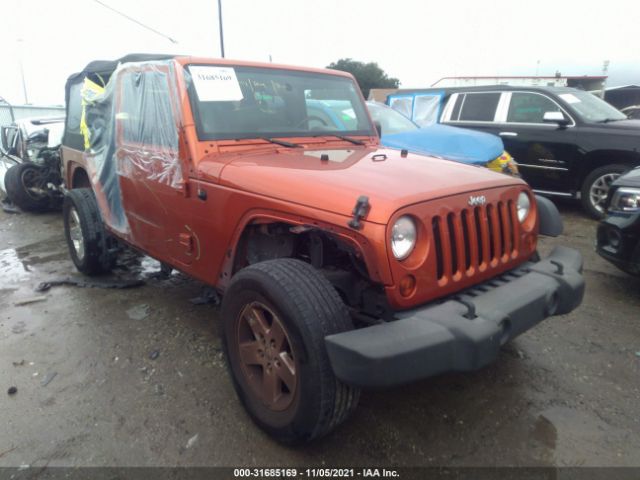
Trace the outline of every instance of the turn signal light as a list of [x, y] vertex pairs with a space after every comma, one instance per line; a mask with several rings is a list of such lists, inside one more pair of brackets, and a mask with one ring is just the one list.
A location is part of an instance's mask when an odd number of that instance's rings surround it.
[[414, 292], [416, 287], [416, 278], [412, 275], [405, 275], [401, 280], [399, 285], [399, 289], [400, 293], [403, 297], [407, 297], [411, 296]]

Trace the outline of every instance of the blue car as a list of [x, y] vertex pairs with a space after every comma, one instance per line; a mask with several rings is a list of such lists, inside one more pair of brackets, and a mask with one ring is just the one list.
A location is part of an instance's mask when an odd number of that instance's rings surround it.
[[[414, 153], [435, 156], [468, 164], [486, 167], [498, 172], [518, 175], [517, 165], [513, 159], [504, 149], [503, 142], [499, 137], [481, 132], [438, 124], [421, 127], [397, 111], [383, 104], [375, 102], [366, 102], [372, 118], [381, 128], [381, 141], [382, 145], [398, 149], [405, 149]], [[349, 109], [349, 105], [342, 102], [307, 99], [307, 108], [309, 127], [320, 131], [329, 129], [354, 130], [355, 115]]]
[[495, 171], [514, 175], [518, 174], [517, 165], [510, 155], [504, 150], [503, 142], [499, 137], [481, 132], [438, 124], [421, 127], [397, 111], [383, 104], [375, 102], [366, 102], [374, 122], [379, 123], [381, 128], [381, 143], [386, 146], [398, 149], [405, 149], [411, 152], [440, 157], [473, 165], [486, 167]]

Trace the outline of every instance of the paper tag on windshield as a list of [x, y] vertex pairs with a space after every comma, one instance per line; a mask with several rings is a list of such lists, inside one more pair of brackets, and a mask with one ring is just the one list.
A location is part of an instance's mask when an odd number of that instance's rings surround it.
[[566, 94], [559, 94], [559, 97], [563, 99], [566, 102], [570, 104], [579, 103], [582, 101], [574, 95], [569, 93]]
[[234, 68], [228, 67], [200, 66], [190, 66], [189, 69], [200, 101], [237, 101], [243, 99], [243, 95], [238, 82]]

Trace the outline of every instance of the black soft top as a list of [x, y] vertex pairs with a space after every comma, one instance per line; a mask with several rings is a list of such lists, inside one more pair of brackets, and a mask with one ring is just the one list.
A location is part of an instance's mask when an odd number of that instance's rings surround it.
[[86, 65], [84, 69], [80, 72], [71, 76], [70, 79], [75, 75], [81, 74], [102, 73], [110, 74], [116, 69], [119, 64], [133, 62], [154, 61], [171, 59], [176, 57], [176, 55], [162, 54], [133, 53], [114, 60], [95, 60]]
[[[87, 77], [99, 84], [103, 83], [106, 84], [119, 64], [135, 62], [154, 61], [168, 60], [178, 57], [178, 55], [162, 54], [133, 53], [114, 60], [95, 60], [89, 63], [80, 71], [69, 76], [65, 85], [66, 122], [63, 144], [78, 150], [83, 150], [83, 139], [79, 132], [68, 131], [69, 120], [74, 116], [70, 114], [70, 91], [73, 86], [83, 82]], [[79, 120], [80, 119], [76, 119], [76, 124]]]
[[83, 82], [85, 77], [91, 77], [95, 75], [100, 75], [106, 83], [119, 64], [133, 62], [154, 61], [172, 59], [178, 55], [158, 54], [133, 53], [114, 60], [96, 60], [89, 63], [79, 72], [75, 73], [68, 77], [65, 87], [65, 98], [68, 109], [69, 99], [69, 93], [70, 89], [73, 84]]

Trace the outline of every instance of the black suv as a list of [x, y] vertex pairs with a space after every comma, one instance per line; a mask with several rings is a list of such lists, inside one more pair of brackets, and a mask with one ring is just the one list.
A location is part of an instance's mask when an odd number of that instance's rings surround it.
[[604, 207], [610, 184], [622, 174], [640, 163], [640, 120], [631, 120], [606, 102], [588, 92], [564, 87], [499, 86], [463, 87], [439, 89], [403, 90], [392, 96], [405, 102], [412, 96], [414, 108], [418, 106], [418, 97], [424, 101], [426, 96], [439, 100], [439, 109], [431, 108], [431, 112], [438, 112], [438, 122], [493, 133], [501, 137], [507, 151], [517, 160], [523, 178], [539, 193], [577, 198], [581, 199], [585, 210], [594, 217], [601, 218], [604, 214]]
[[636, 168], [627, 174], [617, 179], [611, 186], [608, 198], [608, 215], [599, 225], [597, 237], [597, 252], [603, 257], [628, 273], [640, 276], [640, 168]]

